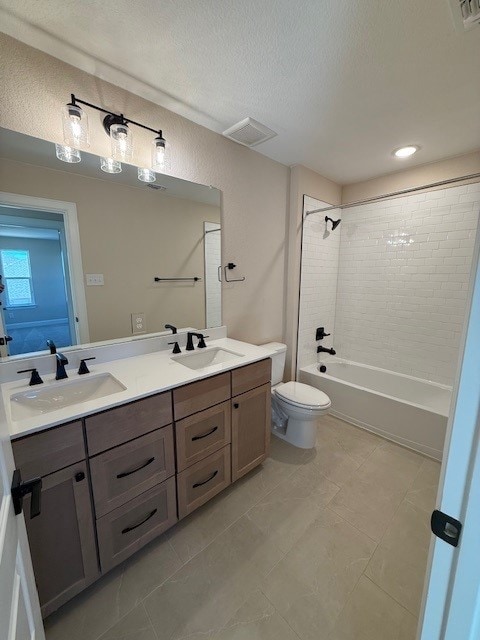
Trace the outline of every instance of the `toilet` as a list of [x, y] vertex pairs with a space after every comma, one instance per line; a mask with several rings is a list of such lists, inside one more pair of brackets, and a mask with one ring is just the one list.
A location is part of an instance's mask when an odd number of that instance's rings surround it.
[[309, 385], [297, 382], [282, 383], [286, 356], [286, 345], [281, 343], [268, 343], [260, 346], [268, 351], [272, 360], [272, 433], [282, 439], [299, 448], [310, 449], [315, 446], [317, 430], [317, 419], [321, 416], [327, 414], [331, 406], [330, 398], [323, 392]]

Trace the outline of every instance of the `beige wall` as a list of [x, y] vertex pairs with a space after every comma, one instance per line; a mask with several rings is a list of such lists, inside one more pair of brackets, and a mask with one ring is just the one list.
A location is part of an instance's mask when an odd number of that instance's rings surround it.
[[416, 187], [448, 179], [480, 172], [480, 151], [419, 166], [372, 179], [343, 186], [342, 191], [342, 203], [347, 203], [381, 195], [408, 188]]
[[[61, 109], [73, 92], [83, 99], [126, 114], [130, 118], [154, 127], [161, 127], [167, 139], [171, 160], [170, 173], [181, 178], [214, 186], [222, 190], [223, 229], [223, 262], [236, 262], [238, 275], [246, 275], [245, 283], [223, 284], [223, 319], [233, 337], [257, 343], [283, 339], [285, 298], [284, 293], [287, 203], [289, 176], [288, 168], [135, 95], [64, 63], [0, 33], [0, 54], [2, 59], [0, 83], [0, 126], [55, 142], [62, 142]], [[91, 152], [100, 155], [109, 155], [109, 141], [102, 128], [100, 116], [90, 110]], [[134, 164], [146, 167], [149, 163], [151, 138], [147, 133], [135, 128]]]
[[317, 173], [301, 165], [291, 167], [290, 192], [290, 214], [288, 222], [288, 257], [286, 274], [285, 339], [288, 348], [285, 374], [286, 380], [295, 379], [295, 356], [297, 345], [297, 335], [300, 273], [303, 205], [303, 196], [307, 195], [330, 204], [339, 204], [341, 200], [341, 186], [321, 176]]
[[8, 160], [0, 159], [0, 190], [31, 196], [76, 203], [84, 273], [102, 273], [105, 280], [104, 286], [85, 286], [90, 340], [97, 341], [125, 337], [132, 334], [131, 313], [145, 312], [147, 332], [161, 331], [167, 322], [179, 326], [192, 326], [201, 328], [205, 326], [205, 296], [204, 279], [198, 283], [154, 283], [153, 279], [156, 275], [164, 277], [194, 275], [204, 278], [203, 221], [220, 222], [220, 211], [218, 207], [179, 198], [169, 197], [159, 192], [74, 174]]

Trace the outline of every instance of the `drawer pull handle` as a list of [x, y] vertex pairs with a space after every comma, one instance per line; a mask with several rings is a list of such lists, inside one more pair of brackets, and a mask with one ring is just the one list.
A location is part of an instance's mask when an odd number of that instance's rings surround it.
[[130, 471], [120, 473], [116, 476], [118, 480], [119, 479], [126, 477], [132, 474], [137, 472], [151, 464], [155, 459], [155, 457], [152, 457], [145, 462], [145, 463], [138, 467]]
[[207, 437], [212, 434], [217, 430], [218, 430], [218, 426], [216, 426], [206, 433], [192, 437], [192, 441], [196, 441], [204, 438]]
[[140, 522], [134, 525], [130, 526], [129, 526], [122, 530], [122, 534], [125, 534], [136, 529], [145, 523], [155, 515], [157, 511], [157, 508], [155, 508]]
[[205, 481], [193, 484], [193, 487], [191, 488], [196, 488], [206, 484], [215, 478], [218, 473], [218, 470], [215, 470], [212, 475], [207, 479]]

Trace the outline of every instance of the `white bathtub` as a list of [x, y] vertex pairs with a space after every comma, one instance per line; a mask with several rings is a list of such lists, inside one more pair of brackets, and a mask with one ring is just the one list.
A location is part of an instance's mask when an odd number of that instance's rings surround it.
[[378, 368], [347, 361], [332, 360], [323, 362], [327, 367], [326, 373], [321, 373], [318, 369], [318, 364], [310, 365], [299, 370], [299, 381], [306, 383], [327, 393], [332, 402], [331, 414], [433, 458], [441, 461], [451, 397], [451, 388], [443, 385]]

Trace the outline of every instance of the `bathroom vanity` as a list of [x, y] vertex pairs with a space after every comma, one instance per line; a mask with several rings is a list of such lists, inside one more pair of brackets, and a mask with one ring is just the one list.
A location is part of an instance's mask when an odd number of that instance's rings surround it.
[[[42, 425], [30, 417], [12, 433], [15, 462], [24, 479], [42, 477], [41, 514], [30, 518], [31, 497], [24, 498], [24, 511], [42, 612], [44, 618], [114, 567], [264, 461], [268, 454], [270, 437], [271, 361], [259, 348], [226, 339], [222, 342], [250, 347], [251, 355], [202, 370], [190, 371], [165, 353], [128, 358], [108, 365], [124, 383], [124, 391], [41, 416]], [[135, 400], [141, 388], [157, 377], [157, 391]], [[58, 425], [58, 414], [65, 415], [69, 412], [76, 417]], [[167, 366], [173, 381], [170, 386], [161, 376]], [[156, 377], [148, 368], [156, 360], [161, 360]], [[143, 378], [135, 375], [135, 367], [143, 368]], [[179, 384], [177, 375], [194, 381]], [[216, 356], [208, 349], [198, 356]], [[118, 402], [130, 394], [131, 401]]]

